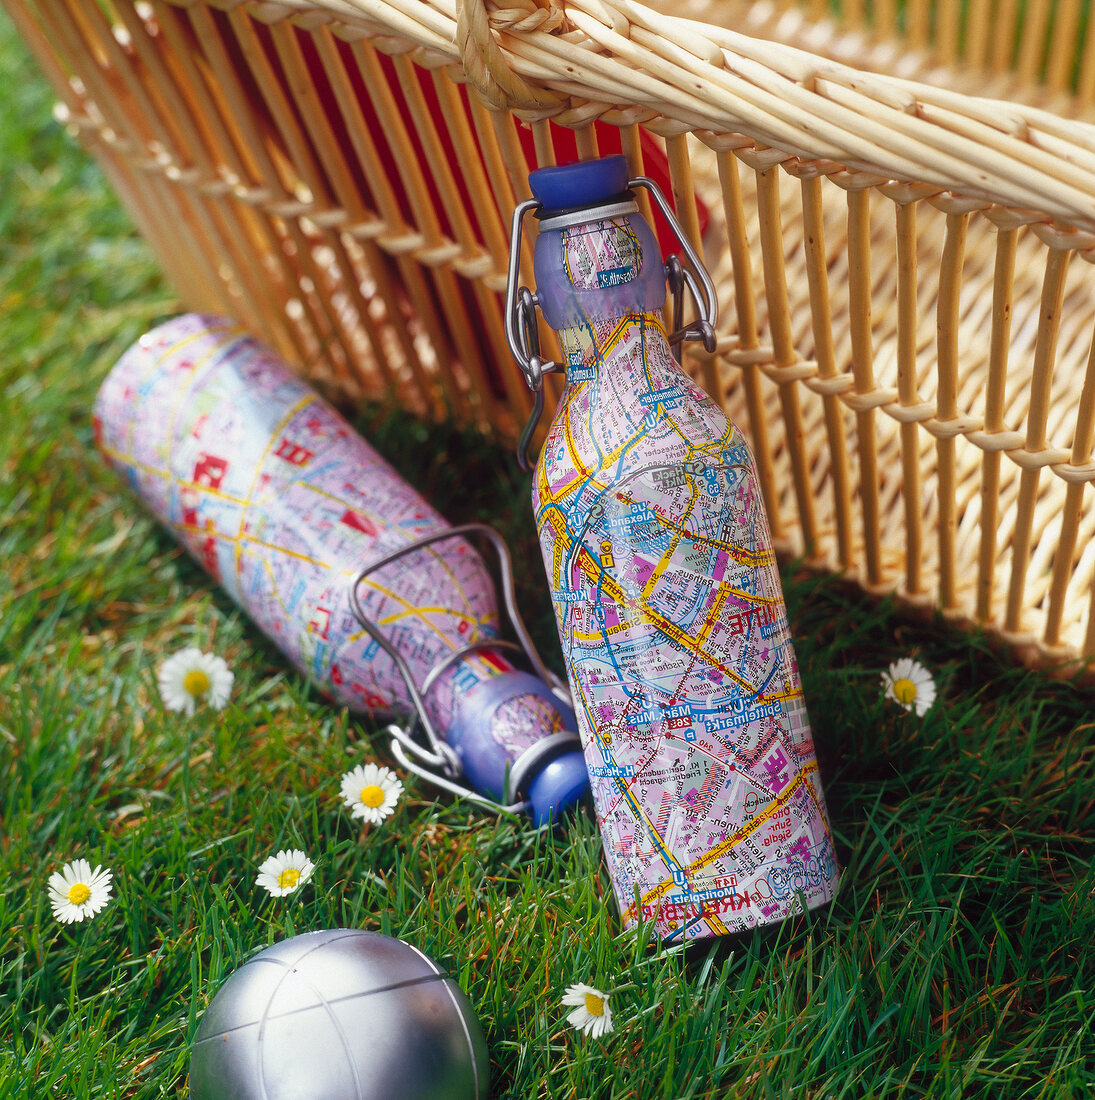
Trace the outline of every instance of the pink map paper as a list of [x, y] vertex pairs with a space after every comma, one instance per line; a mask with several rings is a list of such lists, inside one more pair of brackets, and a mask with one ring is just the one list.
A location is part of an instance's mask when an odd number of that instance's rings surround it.
[[[188, 314], [156, 328], [126, 353], [102, 385], [94, 415], [98, 443], [110, 462], [196, 558], [296, 666], [339, 703], [359, 712], [408, 713], [411, 701], [394, 663], [353, 617], [349, 602], [350, 584], [362, 567], [448, 525], [338, 413], [267, 350], [229, 322]], [[413, 551], [373, 573], [358, 588], [362, 607], [409, 664], [418, 686], [445, 656], [473, 641], [496, 636], [498, 628], [494, 585], [476, 550], [456, 536]], [[489, 648], [461, 659], [440, 675], [426, 700], [431, 719], [444, 732], [474, 688], [514, 668], [501, 654]], [[548, 700], [526, 692], [499, 704], [490, 718], [494, 738], [513, 759], [537, 740], [562, 728], [558, 709]]]
[[[739, 430], [675, 362], [656, 312], [615, 312], [559, 331], [569, 382], [535, 470], [533, 502], [609, 869], [626, 925], [642, 918], [667, 940], [711, 936], [771, 922], [830, 900], [836, 888], [837, 866], [778, 573], [752, 456]], [[627, 216], [594, 221], [559, 231], [566, 281], [578, 291], [605, 290], [605, 300], [638, 276], [643, 250]], [[554, 248], [544, 225], [537, 248]]]

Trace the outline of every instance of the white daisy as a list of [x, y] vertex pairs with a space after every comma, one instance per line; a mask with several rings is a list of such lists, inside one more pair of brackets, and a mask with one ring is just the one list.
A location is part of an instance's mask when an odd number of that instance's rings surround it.
[[60, 872], [53, 873], [47, 882], [53, 914], [58, 921], [66, 924], [94, 917], [107, 905], [111, 897], [112, 872], [97, 865], [93, 871], [87, 860], [79, 859], [65, 864]]
[[918, 716], [922, 716], [929, 708], [936, 698], [936, 685], [930, 672], [918, 662], [910, 658], [906, 657], [893, 662], [881, 676], [886, 698], [896, 702], [907, 710], [914, 710]]
[[275, 855], [269, 857], [260, 865], [256, 883], [264, 888], [271, 896], [278, 897], [288, 895], [296, 890], [308, 880], [315, 867], [302, 850], [292, 850], [281, 850]]
[[193, 646], [178, 652], [162, 663], [157, 674], [160, 691], [165, 706], [170, 710], [192, 715], [198, 702], [203, 701], [219, 711], [227, 702], [232, 688], [234, 677], [223, 658], [212, 654], [206, 654]]
[[567, 1015], [568, 1022], [575, 1028], [596, 1038], [613, 1030], [611, 1010], [609, 1006], [609, 995], [580, 982], [567, 987], [562, 999], [563, 1006], [573, 1006], [573, 1011]]
[[368, 823], [377, 824], [392, 813], [403, 792], [403, 784], [394, 772], [385, 767], [370, 763], [356, 767], [341, 777], [341, 796], [352, 812], [352, 817], [361, 817]]

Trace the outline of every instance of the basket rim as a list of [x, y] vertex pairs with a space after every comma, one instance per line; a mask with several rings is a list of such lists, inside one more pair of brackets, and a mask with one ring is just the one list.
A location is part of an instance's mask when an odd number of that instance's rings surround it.
[[234, 8], [242, 3], [262, 22], [329, 23], [339, 37], [374, 36], [383, 52], [407, 53], [427, 68], [446, 67], [494, 110], [509, 109], [525, 121], [551, 120], [578, 129], [600, 118], [617, 125], [637, 122], [666, 137], [690, 132], [716, 150], [754, 148], [768, 166], [782, 162], [796, 171], [826, 174], [848, 188], [912, 183], [909, 200], [935, 196], [1006, 208], [1014, 223], [1048, 224], [1057, 230], [1043, 234], [1050, 246], [1095, 251], [1095, 125], [1019, 102], [971, 95], [900, 76], [867, 71], [793, 46], [684, 17], [665, 14], [631, 0], [505, 0], [505, 7], [488, 0], [212, 0], [217, 7]]

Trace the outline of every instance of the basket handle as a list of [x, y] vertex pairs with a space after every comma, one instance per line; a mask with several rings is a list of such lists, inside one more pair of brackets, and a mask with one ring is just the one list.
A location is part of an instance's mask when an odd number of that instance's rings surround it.
[[550, 33], [568, 27], [563, 12], [552, 5], [540, 6], [533, 0], [507, 0], [506, 11], [488, 10], [488, 0], [456, 0], [457, 20], [456, 44], [460, 51], [467, 79], [488, 107], [494, 110], [513, 109], [538, 110], [561, 106], [567, 102], [567, 97], [545, 88], [532, 86], [513, 70], [495, 38], [493, 27], [503, 28], [512, 33], [534, 29]]

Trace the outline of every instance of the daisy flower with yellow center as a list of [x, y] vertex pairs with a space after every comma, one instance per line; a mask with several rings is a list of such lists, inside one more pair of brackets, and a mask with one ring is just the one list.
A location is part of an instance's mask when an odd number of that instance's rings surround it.
[[906, 657], [893, 662], [881, 676], [886, 698], [896, 702], [907, 711], [914, 710], [919, 717], [925, 714], [936, 698], [936, 687], [933, 676], [923, 665], [911, 658]]
[[314, 866], [302, 850], [281, 850], [275, 855], [269, 857], [260, 865], [256, 884], [263, 887], [271, 896], [278, 897], [285, 896], [294, 892], [308, 880], [314, 870]]
[[53, 914], [58, 921], [66, 924], [94, 917], [107, 905], [111, 898], [112, 872], [97, 865], [93, 871], [87, 860], [79, 859], [65, 864], [60, 872], [53, 873], [48, 880], [48, 888]]
[[385, 767], [371, 763], [357, 766], [341, 777], [341, 794], [345, 804], [352, 810], [352, 817], [359, 817], [371, 824], [378, 824], [391, 814], [403, 792], [403, 784], [393, 771]]
[[210, 653], [204, 653], [195, 647], [188, 647], [173, 655], [162, 663], [157, 673], [158, 686], [165, 706], [170, 710], [192, 715], [198, 703], [203, 701], [219, 711], [226, 704], [231, 693], [234, 677], [223, 658]]
[[568, 1022], [576, 1029], [595, 1038], [613, 1031], [612, 1014], [609, 1004], [609, 994], [583, 983], [577, 983], [567, 987], [562, 998], [562, 1005], [574, 1008], [567, 1016]]

